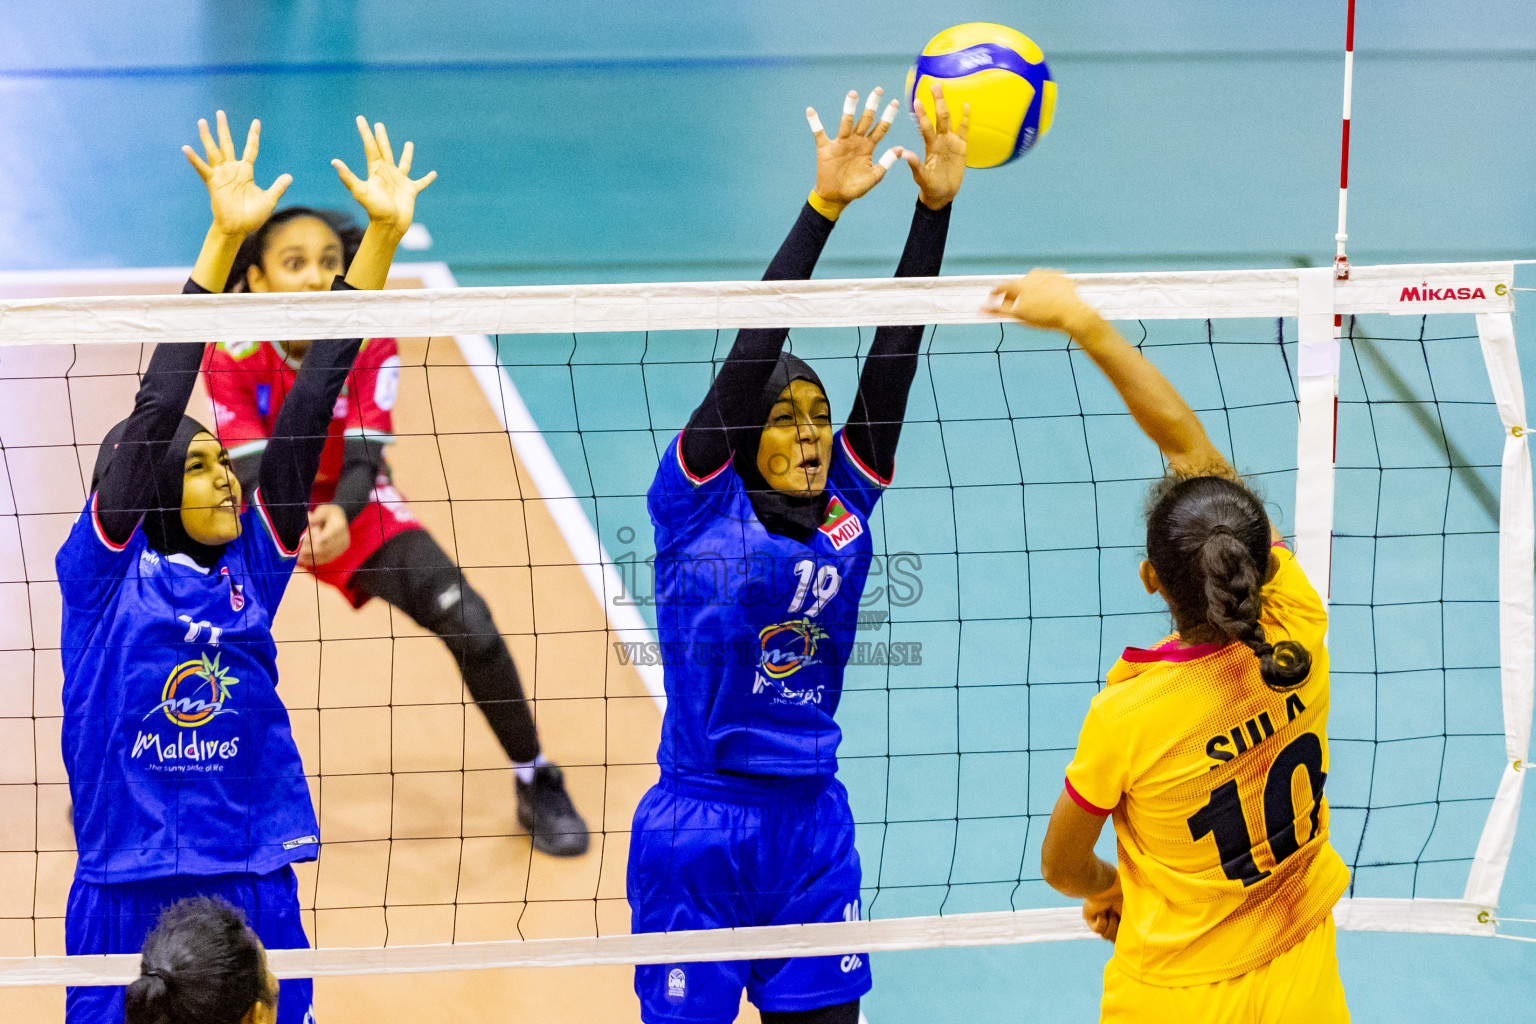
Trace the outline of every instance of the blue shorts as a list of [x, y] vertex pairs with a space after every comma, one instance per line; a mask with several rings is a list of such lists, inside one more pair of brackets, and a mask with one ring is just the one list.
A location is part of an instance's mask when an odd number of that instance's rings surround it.
[[[861, 870], [855, 843], [855, 827], [845, 788], [836, 780], [814, 781], [796, 793], [767, 796], [712, 792], [664, 778], [645, 795], [636, 810], [629, 854], [627, 888], [635, 933], [845, 921], [859, 917]], [[816, 1009], [854, 1001], [872, 987], [867, 954], [745, 961], [714, 961], [636, 966], [635, 985], [646, 1024], [729, 1022], [736, 1020], [743, 990], [760, 1010], [788, 1012]]]
[[[296, 878], [290, 866], [264, 875], [173, 876], [130, 883], [98, 884], [75, 881], [70, 890], [65, 927], [67, 954], [138, 953], [163, 909], [187, 897], [199, 895], [220, 897], [242, 911], [247, 922], [268, 949], [310, 948], [301, 921]], [[118, 986], [68, 987], [66, 997], [66, 1024], [122, 1024], [124, 1017], [124, 989]], [[311, 979], [293, 979], [280, 982], [277, 1024], [314, 1024]]]

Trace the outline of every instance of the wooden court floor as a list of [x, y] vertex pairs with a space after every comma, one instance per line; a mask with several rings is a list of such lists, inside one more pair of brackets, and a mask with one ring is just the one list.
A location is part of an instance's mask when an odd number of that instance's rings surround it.
[[[280, 681], [322, 823], [319, 861], [297, 865], [309, 938], [322, 946], [371, 946], [622, 933], [629, 929], [624, 884], [630, 815], [656, 774], [658, 709], [633, 669], [615, 659], [606, 618], [453, 338], [401, 339], [402, 372], [391, 466], [414, 511], [486, 597], [531, 692], [546, 753], [565, 767], [573, 798], [595, 832], [589, 854], [569, 861], [535, 854], [516, 822], [511, 768], [440, 643], [378, 600], [357, 611], [307, 573], [297, 572], [276, 618]], [[63, 953], [63, 911], [75, 859], [60, 746], [59, 601], [52, 560], [81, 506], [99, 440], [129, 409], [146, 352], [138, 346], [0, 350], [0, 819], [0, 956]], [[400, 1020], [594, 1022], [639, 1019], [629, 967], [600, 967], [317, 979], [315, 1012], [323, 1024]], [[62, 1021], [63, 989], [0, 989], [0, 1021]], [[175, 291], [179, 281], [29, 286], [26, 295]], [[201, 388], [189, 411], [211, 423]], [[391, 280], [391, 287], [420, 286], [416, 279]]]

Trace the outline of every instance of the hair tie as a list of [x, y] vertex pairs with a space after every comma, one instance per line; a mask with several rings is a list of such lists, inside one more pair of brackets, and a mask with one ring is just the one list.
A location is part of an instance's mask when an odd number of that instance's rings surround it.
[[1223, 534], [1235, 537], [1234, 531], [1229, 527], [1223, 524], [1219, 524], [1210, 528], [1209, 535]]
[[163, 981], [169, 980], [157, 969], [153, 968], [145, 968], [141, 970], [141, 977], [150, 977], [159, 979]]

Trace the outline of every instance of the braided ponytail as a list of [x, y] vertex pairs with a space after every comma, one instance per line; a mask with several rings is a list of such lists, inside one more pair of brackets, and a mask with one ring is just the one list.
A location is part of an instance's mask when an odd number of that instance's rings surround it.
[[1258, 658], [1261, 678], [1270, 689], [1283, 692], [1303, 684], [1311, 670], [1311, 655], [1301, 644], [1288, 640], [1269, 644], [1260, 621], [1263, 601], [1262, 592], [1269, 555], [1270, 523], [1261, 503], [1247, 488], [1232, 480], [1207, 476], [1167, 482], [1155, 492], [1156, 502], [1148, 516], [1148, 555], [1179, 625], [1181, 636], [1202, 635], [1245, 643]]

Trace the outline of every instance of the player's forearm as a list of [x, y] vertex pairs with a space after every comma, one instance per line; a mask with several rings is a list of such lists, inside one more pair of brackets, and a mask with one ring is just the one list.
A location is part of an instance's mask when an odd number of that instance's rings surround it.
[[370, 221], [346, 275], [345, 281], [350, 287], [360, 290], [379, 290], [385, 286], [394, 255], [404, 233], [393, 226], [386, 226]]
[[[262, 458], [259, 484], [262, 502], [284, 547], [294, 549], [308, 524], [309, 499], [329, 430], [335, 403], [361, 347], [362, 338], [314, 341], [282, 406]], [[351, 290], [346, 283], [337, 279], [332, 286], [333, 290]]]
[[[96, 505], [98, 520], [110, 540], [117, 544], [129, 538], [153, 498], [155, 466], [163, 457], [182, 419], [195, 384], [204, 351], [201, 345], [186, 343], [162, 343], [155, 348], [135, 398], [135, 403], [108, 468], [97, 483]], [[182, 291], [193, 294], [205, 291], [196, 281], [189, 281]]]
[[1226, 460], [1210, 441], [1198, 417], [1162, 373], [1102, 318], [1095, 315], [1079, 329], [1073, 330], [1072, 336], [1115, 387], [1137, 424], [1158, 447], [1176, 472], [1226, 469]]
[[356, 519], [369, 502], [383, 464], [384, 444], [371, 438], [348, 437], [345, 442], [342, 470], [331, 503], [341, 508], [349, 525]]
[[191, 280], [201, 288], [211, 293], [221, 293], [225, 288], [231, 268], [246, 236], [242, 234], [229, 234], [222, 232], [216, 227], [210, 227], [207, 233], [191, 274]]
[[1117, 867], [1089, 852], [1085, 858], [1055, 863], [1042, 859], [1042, 874], [1046, 882], [1063, 895], [1073, 898], [1086, 898], [1099, 895], [1107, 890], [1115, 883]]
[[[890, 479], [894, 470], [894, 456], [903, 424], [910, 387], [915, 376], [924, 326], [884, 326], [877, 329], [860, 376], [859, 388], [845, 428], [845, 436], [856, 455], [882, 479]], [[895, 277], [936, 276], [941, 270], [952, 203], [935, 211], [918, 202]]]

